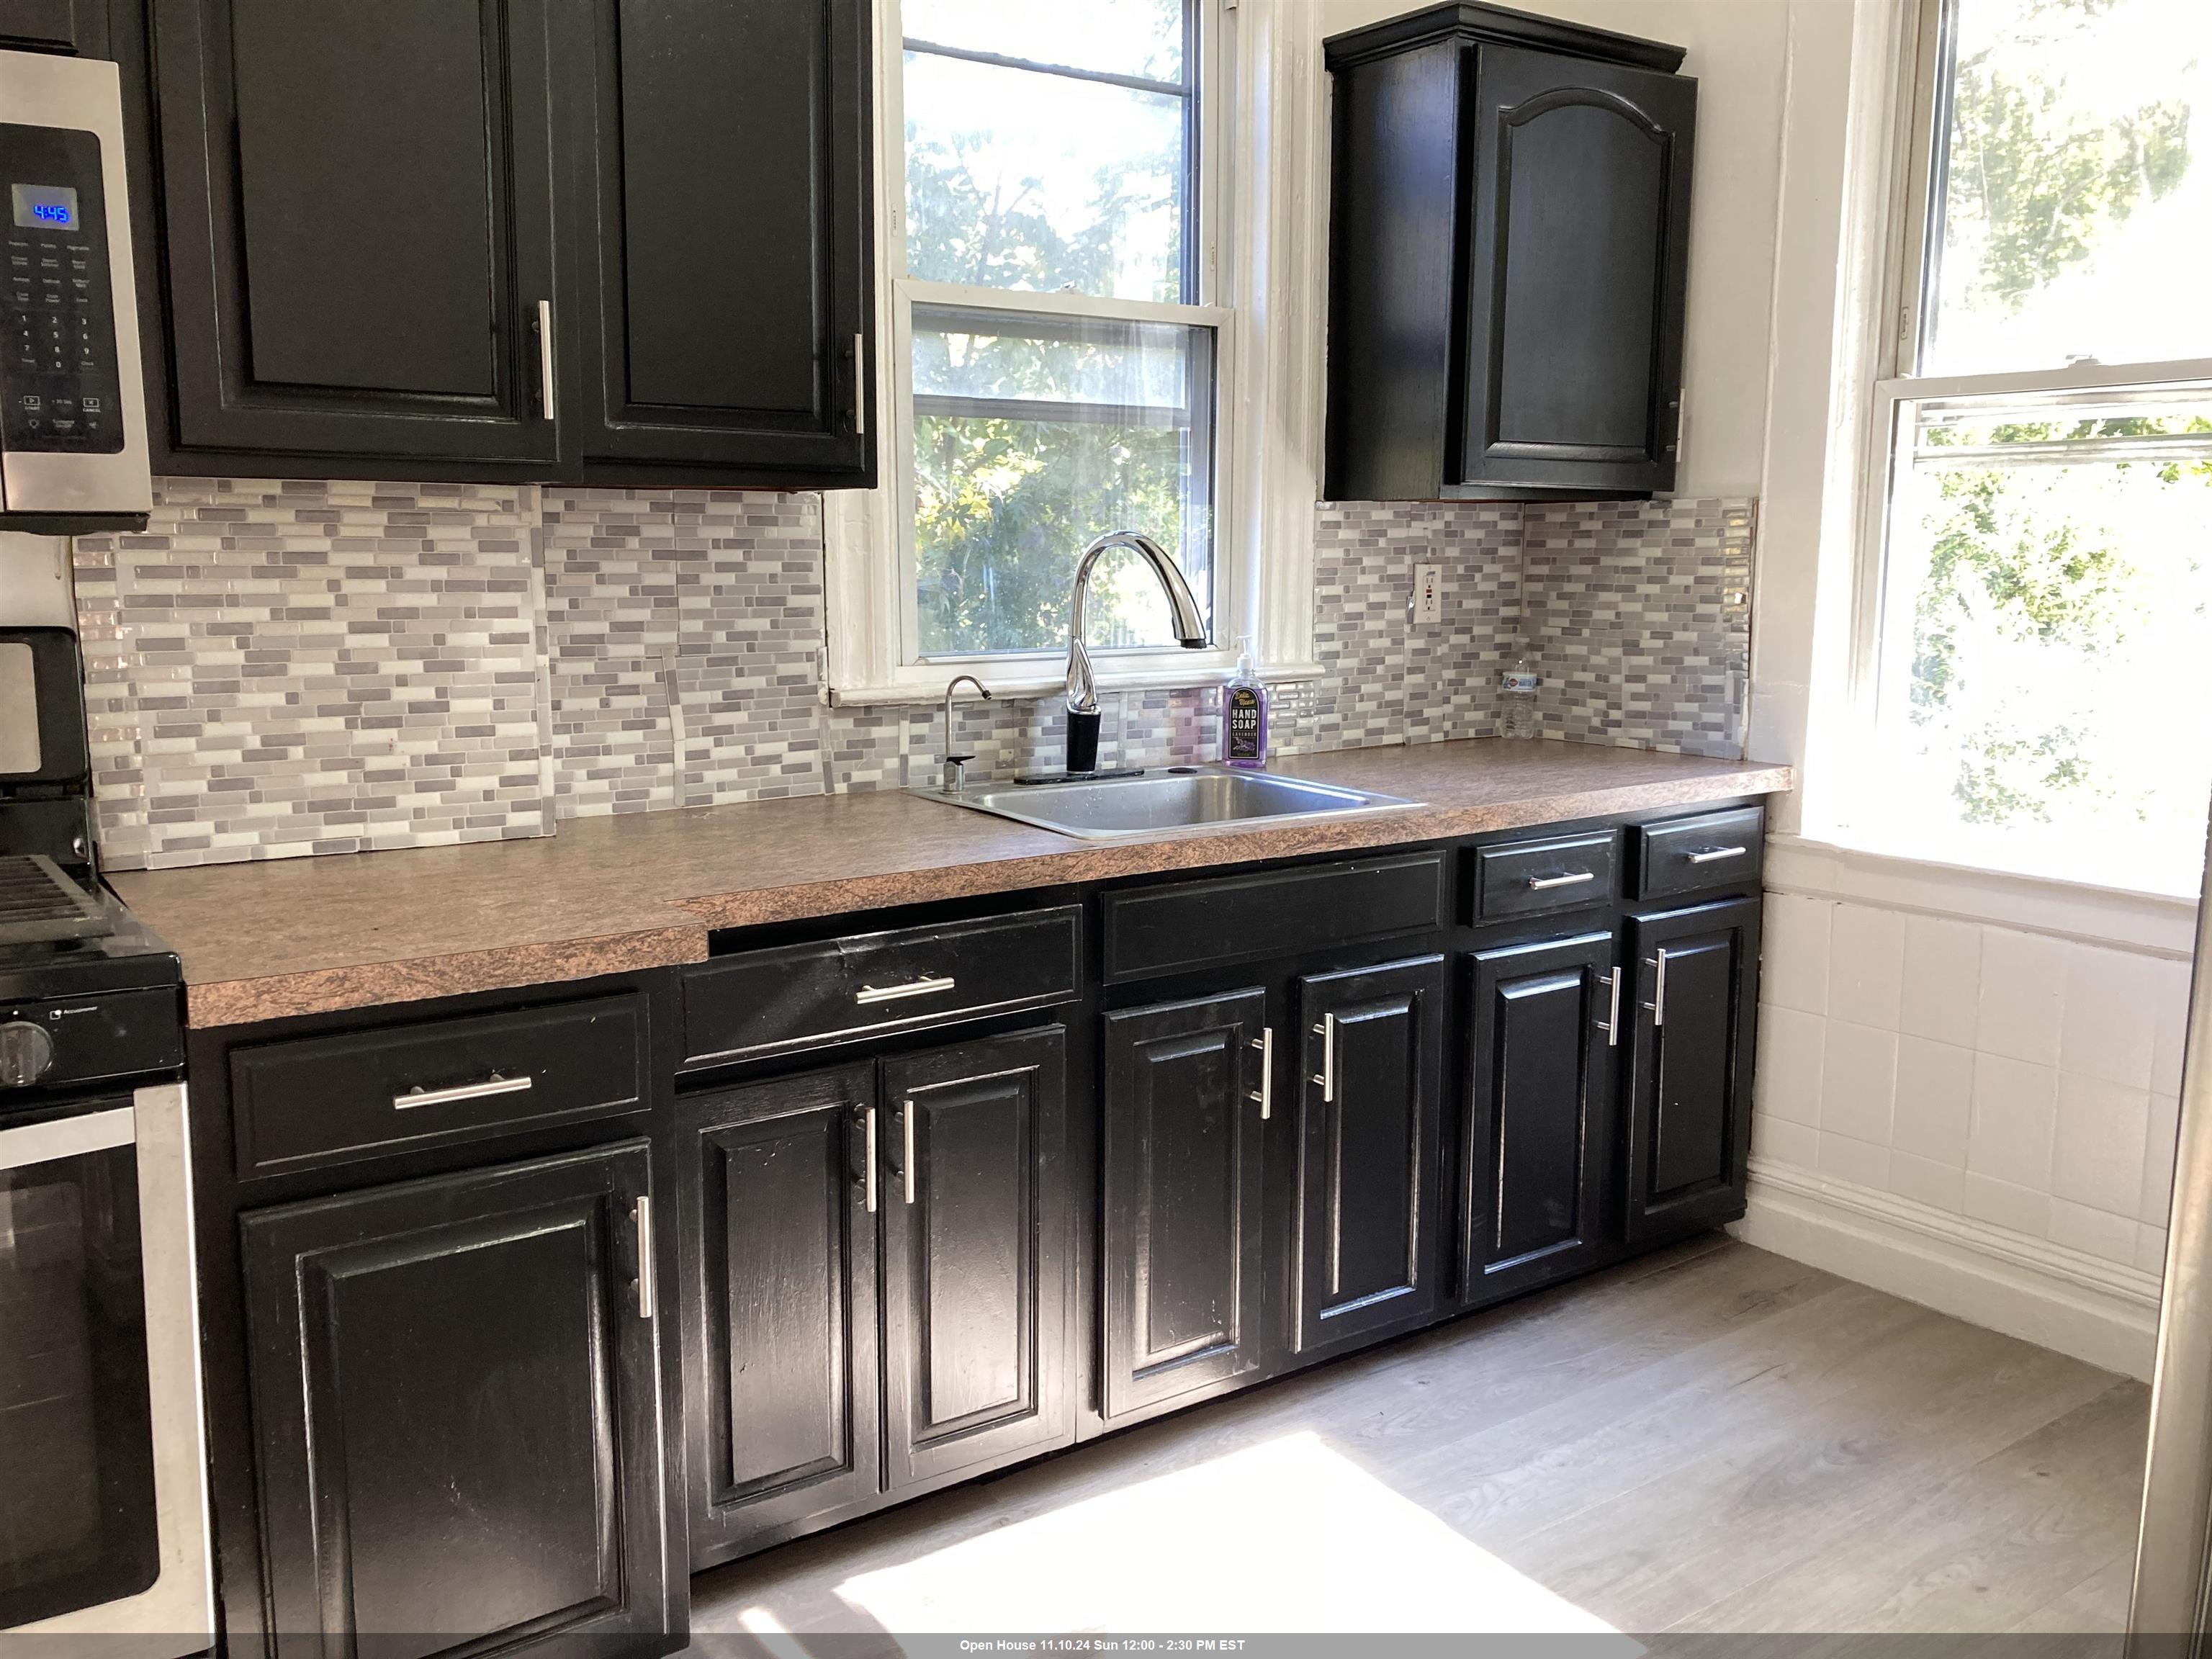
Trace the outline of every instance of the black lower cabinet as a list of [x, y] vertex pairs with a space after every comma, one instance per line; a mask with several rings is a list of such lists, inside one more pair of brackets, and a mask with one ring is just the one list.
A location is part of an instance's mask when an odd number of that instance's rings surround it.
[[683, 1313], [691, 1541], [694, 1560], [708, 1560], [866, 1508], [880, 1491], [881, 1399], [878, 1360], [878, 1263], [868, 1165], [868, 1121], [874, 1110], [874, 1066], [866, 1063], [720, 1092], [688, 1102], [680, 1116], [677, 1176], [682, 1237], [696, 1254], [684, 1276]]
[[1109, 1419], [1164, 1403], [1260, 1369], [1267, 1350], [1262, 1212], [1266, 1122], [1272, 1106], [1266, 991], [1257, 988], [1109, 1014], [1103, 1021], [1103, 1410]]
[[1437, 1261], [1445, 966], [1440, 955], [1302, 978], [1297, 982], [1303, 1053], [1291, 1293], [1293, 1340], [1302, 1357], [1326, 1352], [1425, 1322], [1440, 1305]]
[[894, 1488], [1045, 1446], [1072, 1435], [1073, 1407], [1066, 1353], [1073, 1285], [1073, 1192], [1066, 1176], [1066, 1036], [1056, 1027], [888, 1060], [883, 1065], [883, 1101], [897, 1131], [892, 1149], [899, 1181], [884, 1219], [886, 1486]]
[[666, 1573], [656, 1328], [639, 1228], [651, 1187], [648, 1143], [639, 1141], [261, 1210], [240, 1217], [248, 1318], [250, 1377], [270, 1619], [279, 1645], [322, 1632], [323, 1649], [412, 1656], [553, 1636], [606, 1639], [629, 1653], [664, 1652], [681, 1644], [684, 1583]]
[[1075, 1194], [1068, 1176], [1066, 1033], [1054, 1025], [696, 1096], [678, 1104], [688, 1482], [695, 1569], [873, 1508], [908, 1487], [1062, 1443], [1073, 1434], [1069, 1363]]
[[1467, 1109], [1462, 1163], [1461, 1297], [1468, 1304], [1481, 1303], [1585, 1269], [1609, 1243], [1606, 1196], [1613, 1137], [1616, 1005], [1614, 936], [1610, 930], [1480, 950], [1470, 955], [1470, 1017], [1467, 1030]]
[[1644, 1243], [1721, 1224], [1744, 1214], [1751, 1115], [1761, 900], [1747, 897], [1666, 911], [1632, 913], [1628, 918], [1634, 987], [1634, 1056], [1628, 1092], [1626, 1237], [1632, 1243]]

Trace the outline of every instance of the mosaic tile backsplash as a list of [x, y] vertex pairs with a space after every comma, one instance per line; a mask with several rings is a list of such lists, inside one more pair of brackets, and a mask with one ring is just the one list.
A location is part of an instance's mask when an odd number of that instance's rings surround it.
[[[812, 495], [161, 478], [148, 533], [79, 538], [76, 557], [105, 856], [112, 867], [150, 867], [549, 834], [568, 817], [897, 786], [931, 776], [940, 744], [935, 708], [831, 709], [820, 700], [824, 589], [818, 504]], [[1727, 756], [1741, 754], [1754, 512], [1747, 500], [1688, 499], [1595, 505], [1321, 503], [1315, 522], [1317, 681], [1278, 688], [1272, 726], [1276, 754], [1486, 735], [1497, 726], [1498, 671], [1526, 652], [1544, 676], [1540, 706], [1547, 735]], [[1102, 764], [1211, 758], [1216, 744], [1215, 691], [1106, 695]], [[964, 706], [960, 736], [985, 776], [1050, 763], [1065, 735], [1055, 699]], [[1443, 619], [1410, 625], [1416, 562], [1445, 567]]]

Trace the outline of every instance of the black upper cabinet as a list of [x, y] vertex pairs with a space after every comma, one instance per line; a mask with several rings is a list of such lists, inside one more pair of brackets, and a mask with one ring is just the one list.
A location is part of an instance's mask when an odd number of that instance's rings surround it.
[[1634, 954], [1634, 1056], [1628, 1104], [1626, 1235], [1631, 1243], [1643, 1243], [1737, 1219], [1744, 1214], [1751, 1118], [1761, 900], [1752, 897], [1630, 916], [1630, 943]]
[[1263, 1071], [1268, 1053], [1266, 991], [1254, 988], [1107, 1015], [1103, 1052], [1103, 1414], [1112, 1419], [1260, 1369], [1266, 1351], [1262, 1200], [1265, 1164], [1263, 1114], [1270, 1112], [1273, 1087]]
[[1298, 981], [1303, 1063], [1297, 1162], [1293, 1338], [1298, 1353], [1309, 1356], [1358, 1344], [1425, 1322], [1438, 1307], [1437, 1262], [1444, 970], [1443, 957], [1431, 956], [1372, 968], [1306, 976]]
[[394, 459], [455, 477], [494, 462], [551, 471], [560, 429], [542, 402], [537, 325], [541, 301], [556, 305], [549, 0], [381, 0], [374, 6], [301, 6], [294, 0], [179, 0], [151, 9], [170, 338], [149, 343], [149, 362], [166, 362], [172, 388], [169, 470], [235, 469], [241, 456], [314, 459], [307, 471], [387, 471]]
[[722, 482], [871, 481], [872, 455], [865, 431], [866, 332], [872, 303], [868, 211], [869, 43], [866, 0], [601, 0], [592, 7], [598, 30], [578, 290], [589, 297], [575, 403], [579, 451], [587, 468], [615, 476], [623, 463], [670, 463], [711, 468]]
[[1462, 1161], [1461, 1296], [1465, 1302], [1481, 1302], [1584, 1268], [1608, 1240], [1603, 1192], [1611, 1160], [1616, 1018], [1613, 934], [1602, 930], [1564, 939], [1493, 947], [1471, 956], [1471, 1016], [1467, 1030], [1468, 1103]]
[[108, 56], [109, 30], [106, 0], [0, 0], [0, 50], [47, 52], [98, 58]]
[[321, 1632], [334, 1648], [424, 1656], [489, 1639], [593, 1636], [643, 1654], [678, 1644], [684, 1580], [665, 1561], [655, 1322], [641, 1310], [637, 1200], [648, 1196], [649, 1148], [638, 1139], [611, 1147], [252, 1212], [241, 1218], [256, 1459], [260, 1485], [271, 1651], [295, 1633]]
[[1680, 49], [1480, 5], [1455, 3], [1332, 38], [1326, 47], [1335, 84], [1327, 495], [1334, 499], [1644, 496], [1673, 488], [1677, 455], [1695, 81], [1677, 74]]
[[333, 8], [281, 0], [165, 0], [120, 54], [155, 112], [133, 173], [161, 181], [158, 215], [142, 225], [167, 337], [149, 343], [149, 404], [168, 415], [157, 471], [317, 476], [813, 487], [872, 483], [874, 443], [861, 414], [872, 325], [870, 43], [867, 0], [397, 0]]

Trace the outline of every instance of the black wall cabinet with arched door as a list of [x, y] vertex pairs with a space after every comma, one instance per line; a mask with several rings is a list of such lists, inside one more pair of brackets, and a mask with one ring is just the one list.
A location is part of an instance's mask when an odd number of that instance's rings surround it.
[[1479, 5], [1443, 5], [1330, 39], [1326, 46], [1335, 87], [1327, 495], [1334, 499], [1643, 497], [1673, 488], [1678, 453], [1695, 80], [1678, 74], [1681, 49]]

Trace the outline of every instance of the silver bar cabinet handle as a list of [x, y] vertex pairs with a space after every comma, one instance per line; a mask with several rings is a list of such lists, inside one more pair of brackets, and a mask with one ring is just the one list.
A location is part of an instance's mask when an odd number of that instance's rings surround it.
[[1665, 1006], [1668, 957], [1666, 951], [1662, 947], [1656, 953], [1656, 987], [1653, 1007], [1655, 1029], [1664, 1026]]
[[955, 988], [956, 980], [950, 976], [926, 976], [905, 984], [884, 987], [861, 986], [855, 994], [855, 1002], [861, 1006], [872, 1006], [950, 991]]
[[866, 386], [865, 347], [866, 338], [864, 332], [856, 332], [854, 337], [854, 424], [855, 436], [865, 436], [866, 433]]
[[633, 1209], [637, 1237], [638, 1267], [637, 1281], [638, 1316], [642, 1320], [652, 1321], [657, 1315], [657, 1285], [652, 1226], [651, 1199], [642, 1194], [635, 1200]]
[[915, 1150], [915, 1103], [910, 1099], [903, 1102], [902, 1114], [903, 1127], [904, 1156], [903, 1165], [904, 1201], [910, 1206], [915, 1203], [916, 1195], [916, 1179]]
[[878, 1210], [878, 1110], [871, 1105], [865, 1113], [865, 1134], [866, 1146], [865, 1180], [866, 1209], [871, 1215]]
[[1248, 1097], [1260, 1104], [1260, 1120], [1266, 1121], [1271, 1119], [1273, 1033], [1272, 1026], [1264, 1028], [1261, 1036], [1251, 1041], [1250, 1046], [1260, 1052], [1262, 1072], [1260, 1090], [1249, 1093]]
[[486, 1081], [427, 1091], [419, 1086], [392, 1097], [392, 1105], [396, 1111], [446, 1105], [528, 1091], [533, 1087], [534, 1079], [528, 1075], [512, 1079], [503, 1078], [495, 1073]]
[[542, 419], [550, 422], [556, 418], [552, 301], [549, 299], [541, 299], [538, 303], [538, 315]]
[[1622, 970], [1619, 966], [1614, 966], [1609, 974], [1610, 988], [1609, 1011], [1606, 1024], [1608, 1047], [1618, 1047], [1620, 1039], [1620, 1011], [1621, 993]]
[[1744, 845], [1704, 850], [1689, 855], [1686, 861], [1692, 865], [1702, 865], [1744, 855], [1747, 850]]
[[1547, 878], [1529, 877], [1527, 881], [1528, 890], [1534, 891], [1547, 890], [1594, 881], [1596, 878], [1595, 872], [1585, 870]]
[[1311, 1080], [1322, 1085], [1324, 1103], [1333, 1103], [1334, 1100], [1335, 1071], [1335, 1053], [1337, 1043], [1337, 1015], [1331, 1013], [1324, 1016], [1324, 1021], [1312, 1027], [1313, 1033], [1323, 1036], [1323, 1071]]

